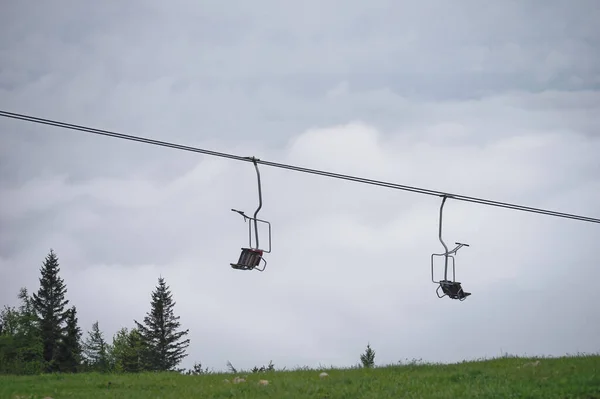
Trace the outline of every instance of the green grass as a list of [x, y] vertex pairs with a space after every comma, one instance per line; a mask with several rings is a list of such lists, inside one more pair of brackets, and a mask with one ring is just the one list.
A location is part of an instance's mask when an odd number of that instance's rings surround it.
[[[0, 376], [0, 398], [43, 398], [47, 396], [54, 399], [71, 398], [153, 398], [316, 398], [320, 399], [351, 398], [373, 399], [396, 398], [593, 398], [600, 399], [600, 356], [579, 356], [573, 357], [528, 359], [511, 357], [449, 365], [409, 365], [382, 367], [371, 369], [333, 369], [325, 370], [330, 376], [320, 380], [319, 373], [323, 370], [279, 371], [262, 373], [214, 374], [190, 376], [173, 373], [149, 373], [125, 375], [94, 374], [22, 376]], [[236, 376], [247, 376], [246, 381], [238, 384], [226, 383], [224, 379], [232, 380]], [[260, 378], [270, 381], [268, 386], [257, 385]], [[538, 365], [525, 365], [538, 360]]]

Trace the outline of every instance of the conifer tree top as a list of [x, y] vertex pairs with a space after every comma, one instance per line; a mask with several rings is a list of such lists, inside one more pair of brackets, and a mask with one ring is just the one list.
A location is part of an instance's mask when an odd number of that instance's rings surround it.
[[151, 295], [151, 308], [144, 319], [142, 324], [134, 320], [139, 331], [143, 343], [146, 348], [147, 362], [153, 370], [171, 370], [187, 355], [185, 351], [189, 344], [190, 340], [182, 338], [188, 334], [189, 330], [177, 331], [180, 326], [179, 316], [175, 316], [173, 309], [175, 304], [169, 287], [161, 275], [158, 280], [158, 284], [153, 291]]
[[37, 293], [33, 293], [34, 303], [37, 311], [41, 313], [48, 312], [51, 308], [54, 313], [63, 315], [65, 306], [70, 302], [64, 299], [67, 289], [63, 279], [59, 275], [60, 270], [58, 258], [52, 248], [50, 251], [46, 257], [40, 270], [42, 276], [39, 278], [40, 286]]

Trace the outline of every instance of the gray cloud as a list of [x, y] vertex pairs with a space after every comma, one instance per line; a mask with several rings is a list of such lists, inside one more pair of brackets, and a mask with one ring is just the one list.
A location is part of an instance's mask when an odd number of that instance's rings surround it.
[[[600, 15], [596, 2], [544, 2], [543, 9], [532, 2], [464, 3], [459, 7], [442, 2], [311, 2], [284, 6], [279, 2], [200, 2], [146, 2], [118, 3], [11, 4], [0, 16], [0, 105], [2, 109], [276, 161], [598, 217], [600, 213], [600, 154], [599, 36], [594, 23]], [[196, 361], [220, 369], [228, 359], [241, 368], [273, 360], [277, 366], [355, 363], [368, 340], [376, 348], [378, 363], [415, 357], [438, 362], [497, 355], [504, 351], [521, 354], [559, 354], [598, 350], [598, 293], [590, 282], [597, 273], [595, 253], [600, 231], [595, 225], [451, 201], [445, 210], [448, 241], [466, 241], [472, 246], [459, 251], [457, 277], [474, 295], [461, 304], [435, 298], [428, 258], [441, 247], [436, 238], [438, 199], [269, 168], [262, 168], [265, 202], [261, 215], [273, 223], [273, 250], [265, 273], [242, 273], [230, 269], [247, 237], [247, 226], [230, 208], [253, 210], [256, 205], [256, 181], [251, 165], [2, 119], [0, 123], [0, 302], [15, 303], [19, 286], [36, 289], [39, 266], [51, 246], [58, 253], [71, 300], [78, 308], [84, 330], [97, 320], [108, 336], [142, 318], [159, 274], [171, 285], [184, 326], [191, 329], [192, 346], [184, 367]]]

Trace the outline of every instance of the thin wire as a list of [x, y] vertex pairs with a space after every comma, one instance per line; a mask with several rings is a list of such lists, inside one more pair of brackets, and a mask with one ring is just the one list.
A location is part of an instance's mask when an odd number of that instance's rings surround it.
[[[600, 223], [600, 219], [573, 214], [558, 212], [540, 208], [530, 207], [457, 194], [376, 180], [313, 169], [256, 159], [256, 163], [268, 166], [345, 180], [412, 192], [426, 195], [451, 198], [456, 200], [510, 209], [594, 223]], [[0, 116], [79, 131], [149, 144], [181, 150], [253, 163], [253, 157], [245, 157], [162, 141], [78, 125], [42, 118], [0, 110]]]

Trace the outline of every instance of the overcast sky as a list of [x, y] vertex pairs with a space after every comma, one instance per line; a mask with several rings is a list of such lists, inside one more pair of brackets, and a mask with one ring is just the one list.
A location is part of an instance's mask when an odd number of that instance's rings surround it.
[[[600, 4], [596, 1], [326, 1], [175, 1], [33, 2], [2, 1], [0, 16], [0, 109], [268, 160], [600, 218]], [[443, 251], [437, 237], [439, 198], [261, 166], [264, 202], [259, 216], [272, 222], [273, 246], [265, 273], [232, 270], [230, 266], [247, 242], [247, 225], [231, 208], [253, 212], [257, 205], [256, 175], [251, 164], [0, 118], [0, 304], [16, 305], [19, 287], [37, 291], [40, 266], [51, 247], [58, 254], [71, 305], [76, 305], [85, 335], [96, 319], [109, 340], [120, 327], [131, 327], [149, 311], [150, 294], [162, 274], [171, 288], [183, 328], [189, 328], [191, 343], [183, 367], [198, 363], [219, 370], [229, 361], [241, 369], [273, 362], [278, 367], [356, 365], [368, 342], [376, 351], [377, 365], [415, 358], [437, 363], [510, 355], [557, 355], [600, 351], [599, 260], [600, 225], [449, 200], [445, 208], [445, 239], [471, 244], [457, 253], [457, 279], [473, 295], [463, 302], [437, 298], [430, 276], [430, 254]]]

